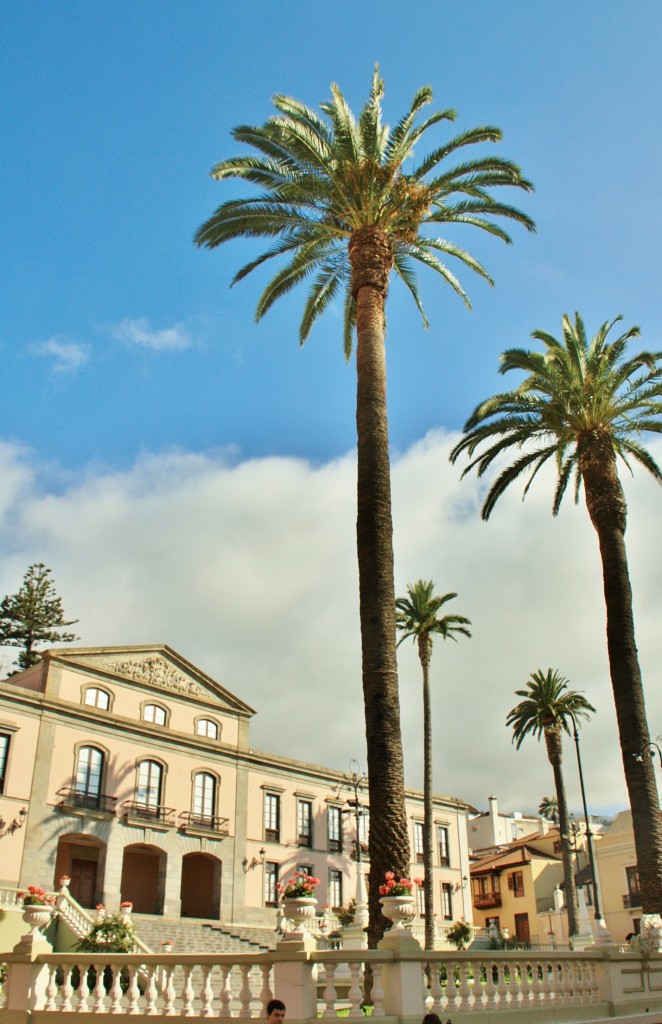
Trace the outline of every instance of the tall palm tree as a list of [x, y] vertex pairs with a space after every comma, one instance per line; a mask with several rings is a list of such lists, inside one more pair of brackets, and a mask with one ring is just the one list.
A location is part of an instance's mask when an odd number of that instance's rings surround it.
[[531, 735], [538, 739], [544, 734], [548, 757], [554, 774], [568, 915], [569, 935], [573, 936], [578, 934], [577, 900], [570, 843], [569, 816], [562, 770], [562, 731], [570, 734], [569, 721], [588, 718], [595, 709], [579, 692], [568, 689], [568, 681], [550, 668], [544, 674], [540, 669], [532, 674], [525, 690], [516, 690], [516, 695], [523, 698], [508, 714], [506, 724], [513, 727], [513, 740], [518, 750], [525, 737]]
[[558, 807], [558, 802], [556, 797], [552, 797], [544, 796], [541, 801], [538, 808], [538, 814], [544, 819], [552, 822], [557, 825], [559, 820]]
[[287, 259], [258, 299], [256, 315], [259, 320], [277, 299], [305, 280], [311, 283], [298, 334], [303, 344], [319, 315], [344, 292], [344, 334], [346, 358], [351, 355], [353, 333], [356, 328], [358, 486], [357, 537], [362, 665], [370, 801], [373, 823], [370, 833], [370, 941], [373, 945], [383, 932], [378, 889], [386, 870], [406, 871], [409, 861], [397, 677], [390, 476], [386, 403], [385, 304], [391, 270], [402, 280], [424, 318], [414, 267], [421, 264], [435, 271], [469, 304], [461, 285], [439, 256], [449, 256], [489, 281], [487, 271], [472, 256], [434, 232], [447, 223], [465, 224], [510, 241], [498, 219], [513, 220], [532, 230], [533, 224], [525, 214], [493, 197], [490, 191], [502, 186], [532, 189], [515, 164], [485, 153], [453, 164], [452, 157], [472, 146], [501, 139], [501, 131], [490, 126], [467, 130], [430, 151], [415, 168], [412, 158], [429, 129], [456, 116], [452, 110], [441, 110], [422, 120], [418, 115], [433, 96], [428, 86], [417, 91], [409, 109], [391, 130], [382, 124], [383, 83], [376, 68], [368, 100], [356, 120], [338, 87], [333, 85], [331, 99], [320, 106], [321, 115], [297, 100], [279, 94], [273, 101], [278, 113], [259, 126], [240, 126], [233, 131], [233, 139], [252, 148], [251, 154], [222, 160], [211, 172], [217, 180], [235, 179], [258, 188], [256, 195], [225, 201], [197, 232], [195, 242], [212, 249], [238, 237], [277, 239], [272, 246], [236, 272], [233, 284], [274, 258]]
[[457, 641], [458, 634], [471, 637], [469, 629], [470, 621], [463, 616], [451, 614], [439, 615], [440, 611], [446, 603], [456, 597], [457, 593], [449, 593], [439, 596], [433, 594], [434, 582], [420, 580], [407, 587], [408, 597], [396, 599], [396, 626], [401, 635], [398, 644], [410, 637], [417, 644], [423, 679], [424, 765], [424, 815], [423, 838], [425, 929], [425, 949], [434, 949], [433, 886], [433, 815], [432, 792], [432, 732], [429, 672], [434, 635], [440, 635], [444, 640], [451, 639]]
[[606, 607], [608, 655], [625, 776], [629, 794], [644, 914], [662, 913], [662, 822], [652, 759], [638, 757], [650, 743], [641, 673], [637, 652], [625, 537], [627, 508], [617, 469], [617, 456], [630, 468], [630, 459], [639, 463], [661, 483], [662, 473], [649, 451], [641, 443], [642, 432], [662, 433], [662, 353], [641, 352], [626, 358], [627, 343], [640, 335], [636, 326], [610, 341], [609, 333], [620, 318], [603, 324], [589, 343], [582, 319], [577, 312], [574, 323], [565, 315], [562, 321], [563, 341], [539, 330], [531, 336], [545, 345], [544, 353], [511, 348], [501, 356], [501, 372], [516, 370], [529, 374], [514, 391], [497, 395], [479, 405], [467, 422], [464, 436], [450, 455], [453, 462], [465, 449], [471, 457], [482, 444], [488, 446], [470, 462], [465, 473], [475, 466], [480, 477], [498, 456], [515, 448], [517, 459], [503, 470], [489, 490], [481, 514], [487, 520], [502, 492], [523, 473], [530, 472], [525, 495], [540, 468], [553, 459], [558, 476], [552, 512], [556, 516], [568, 485], [573, 476], [576, 502], [583, 482], [587, 509], [598, 536]]

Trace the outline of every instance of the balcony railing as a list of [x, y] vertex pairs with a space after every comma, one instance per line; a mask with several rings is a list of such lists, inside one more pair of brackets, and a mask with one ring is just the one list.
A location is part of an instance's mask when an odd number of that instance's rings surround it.
[[190, 832], [203, 832], [226, 836], [229, 832], [229, 819], [211, 815], [196, 814], [192, 812], [181, 812], [178, 817], [178, 827], [181, 831]]
[[59, 805], [62, 809], [87, 809], [110, 815], [115, 814], [116, 798], [105, 794], [96, 794], [79, 791], [74, 787], [67, 787], [58, 791]]
[[635, 908], [640, 908], [642, 905], [641, 893], [634, 891], [632, 891], [623, 895], [623, 905], [624, 909]]
[[487, 893], [474, 894], [473, 899], [474, 906], [478, 909], [493, 908], [502, 906], [502, 901], [500, 892], [489, 892]]
[[175, 818], [176, 810], [172, 808], [168, 808], [161, 805], [153, 805], [131, 801], [127, 801], [122, 804], [122, 815], [126, 821], [149, 821], [169, 827], [175, 827]]

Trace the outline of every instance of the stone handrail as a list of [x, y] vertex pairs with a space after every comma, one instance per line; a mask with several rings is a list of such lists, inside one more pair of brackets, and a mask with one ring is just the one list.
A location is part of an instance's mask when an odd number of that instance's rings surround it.
[[491, 1019], [490, 1013], [525, 1011], [530, 1021], [577, 1021], [652, 1010], [649, 1020], [659, 1020], [662, 1009], [662, 954], [653, 954], [646, 960], [636, 953], [507, 951], [424, 952], [410, 937], [406, 942], [390, 941], [386, 949], [309, 952], [302, 943], [283, 940], [275, 952], [232, 954], [93, 954], [40, 952], [0, 954], [8, 965], [9, 979], [0, 1014], [0, 1023], [30, 1022], [32, 1012], [92, 1014], [116, 1018], [123, 1015], [172, 1016], [201, 1020], [211, 1017], [250, 1019], [263, 1017], [265, 1004], [275, 992], [287, 1004], [288, 1020], [309, 1022], [336, 1017], [340, 1008], [351, 1019], [363, 1018], [362, 1005], [368, 966], [373, 1017], [387, 1016], [398, 1022], [419, 1021], [428, 1009], [453, 1020]]

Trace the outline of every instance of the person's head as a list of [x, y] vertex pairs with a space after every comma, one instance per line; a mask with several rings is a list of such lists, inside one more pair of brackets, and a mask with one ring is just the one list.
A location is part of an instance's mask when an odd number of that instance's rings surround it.
[[423, 1017], [422, 1024], [441, 1024], [440, 1018], [437, 1014], [433, 1013], [428, 1013]]
[[285, 1003], [278, 999], [272, 999], [267, 1004], [266, 1011], [268, 1024], [282, 1024], [285, 1018], [286, 1010]]

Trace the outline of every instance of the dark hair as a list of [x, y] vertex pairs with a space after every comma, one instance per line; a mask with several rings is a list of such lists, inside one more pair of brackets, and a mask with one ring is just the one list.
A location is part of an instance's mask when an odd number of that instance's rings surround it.
[[428, 1013], [423, 1017], [422, 1024], [441, 1024], [440, 1018], [437, 1014], [433, 1013]]
[[[286, 1009], [284, 1002], [278, 999], [271, 999], [267, 1004], [266, 1009], [266, 1013], [269, 1017], [274, 1010], [280, 1010], [285, 1011]], [[434, 1024], [431, 1021], [430, 1024]]]

